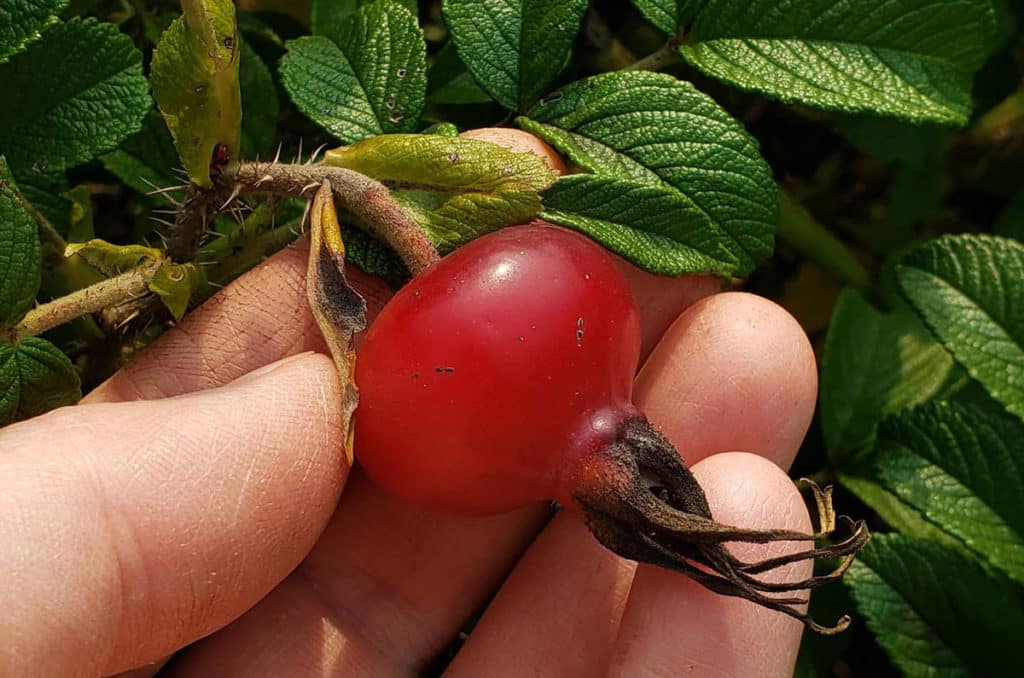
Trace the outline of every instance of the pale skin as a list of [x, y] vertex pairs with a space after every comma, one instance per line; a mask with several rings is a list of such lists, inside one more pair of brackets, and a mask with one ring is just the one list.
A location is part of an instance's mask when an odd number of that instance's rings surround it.
[[[802, 628], [797, 621], [741, 600], [713, 595], [679, 574], [623, 561], [596, 544], [575, 514], [562, 512], [545, 525], [550, 510], [543, 505], [485, 519], [435, 515], [398, 503], [345, 463], [335, 375], [304, 301], [305, 248], [289, 248], [228, 287], [86, 398], [85, 402], [0, 431], [0, 675], [109, 676], [173, 656], [161, 676], [414, 676], [444, 649], [468, 618], [497, 593], [446, 676], [557, 676], [791, 675]], [[812, 419], [817, 373], [808, 341], [793, 318], [767, 300], [741, 293], [714, 294], [719, 283], [705, 278], [659, 280], [633, 270], [630, 274], [642, 313], [646, 361], [637, 378], [635, 401], [680, 449], [707, 492], [716, 519], [742, 526], [810, 530], [807, 511], [785, 473]], [[374, 314], [388, 294], [382, 283], [355, 274]], [[741, 557], [762, 557], [796, 546], [736, 547]], [[781, 576], [805, 578], [810, 564], [798, 563]], [[153, 675], [153, 665], [134, 675]]]

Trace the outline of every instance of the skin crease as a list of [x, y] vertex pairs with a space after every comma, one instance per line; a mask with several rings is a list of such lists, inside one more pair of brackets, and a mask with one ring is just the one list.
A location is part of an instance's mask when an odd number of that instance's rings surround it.
[[[234, 548], [215, 550], [207, 561], [152, 532], [134, 532], [165, 561], [166, 568], [204, 582], [212, 572], [233, 572], [234, 588], [210, 598], [203, 588], [180, 591], [183, 603], [170, 612], [141, 605], [132, 617], [114, 596], [98, 607], [84, 602], [97, 589], [121, 590], [125, 582], [82, 566], [79, 556], [111, 548], [82, 511], [50, 512], [47, 502], [35, 502], [34, 512], [10, 517], [11, 503], [0, 503], [0, 601], [5, 611], [0, 637], [22, 639], [0, 645], [0, 675], [89, 675], [101, 637], [122, 650], [151, 635], [159, 649], [147, 661], [176, 650], [250, 607], [237, 621], [177, 655], [164, 673], [171, 676], [414, 675], [433, 659], [512, 570], [511, 576], [450, 671], [452, 675], [492, 675], [496, 666], [523, 666], [519, 675], [591, 676], [605, 672], [615, 652], [617, 670], [628, 675], [652, 675], [650, 666], [686, 666], [677, 634], [650, 634], [650, 643], [617, 650], [610, 639], [641, 638], [659, 617], [668, 631], [677, 623], [671, 607], [700, 619], [739, 604], [757, 622], [743, 627], [741, 653], [782, 659], [762, 666], [758, 675], [788, 675], [800, 635], [776, 632], [790, 621], [778, 614], [755, 614], [757, 606], [678, 585], [682, 577], [658, 571], [645, 591], [663, 602], [649, 620], [630, 612], [619, 627], [634, 567], [601, 548], [571, 514], [560, 514], [515, 564], [546, 518], [544, 506], [482, 520], [430, 514], [387, 497], [355, 469], [321, 540], [294, 573], [287, 574], [302, 552], [306, 531], [318, 532], [327, 516], [306, 519], [284, 548], [265, 554], [260, 535], [239, 522], [228, 536]], [[189, 455], [169, 457], [160, 474], [137, 475], [134, 496], [175, 491], [178, 504], [219, 501], [262, 523], [279, 521], [281, 507], [295, 504], [293, 487], [277, 481], [296, 461], [323, 452], [306, 445], [322, 434], [341, 460], [338, 431], [320, 424], [331, 417], [276, 416], [317, 393], [334, 377], [325, 358], [303, 358], [249, 381], [261, 397], [240, 413], [236, 393], [216, 388], [284, 356], [323, 346], [304, 301], [305, 249], [286, 249], [220, 293], [91, 395], [90, 402], [164, 398], [207, 389], [203, 394], [134, 407], [162, 407], [202, 396], [212, 411], [245, 418], [226, 437], [220, 425], [186, 416], [173, 417], [178, 435], [196, 440], [205, 453], [230, 445], [245, 452], [224, 455], [230, 462], [190, 483], [165, 487], [168, 474], [189, 473], [198, 461]], [[741, 422], [713, 406], [728, 396], [697, 392], [687, 417], [665, 416], [659, 424], [687, 458], [743, 447], [782, 466], [796, 450], [776, 448], [794, 436], [771, 436], [778, 420], [809, 420], [814, 401], [813, 384], [792, 403], [770, 398], [763, 417]], [[46, 544], [48, 525], [63, 523], [87, 542], [80, 549], [62, 550], [67, 568], [86, 578], [81, 585], [40, 587], [38, 596], [11, 587], [9, 528], [45, 530], [25, 537], [23, 544]], [[628, 274], [640, 306], [644, 349], [649, 349], [681, 310], [718, 289], [708, 278], [661, 279], [633, 270]], [[762, 355], [762, 379], [792, 370], [801, 333], [784, 311], [751, 295], [740, 295], [769, 307], [757, 329], [737, 322], [726, 338], [735, 351]], [[701, 345], [671, 361], [662, 347], [663, 369], [643, 368], [646, 389], [673, 392], [699, 372], [718, 375], [704, 384], [713, 391], [729, 391], [742, 374], [726, 353]], [[11, 430], [41, 436], [31, 459], [52, 458], [50, 468], [68, 468], [59, 455], [77, 454], [126, 422], [119, 408], [92, 429], [97, 432], [72, 450], [46, 417], [0, 431], [0, 497], [13, 477], [5, 445]], [[764, 510], [747, 516], [752, 526], [784, 527], [786, 517], [768, 509], [790, 505], [791, 485], [764, 487], [765, 464], [747, 463], [729, 471], [731, 483], [756, 490]], [[685, 652], [711, 666], [733, 667], [738, 644], [698, 635]], [[132, 451], [101, 445], [102, 455], [89, 455], [107, 474], [121, 463], [130, 474], [146, 444]], [[702, 449], [695, 434], [707, 427], [731, 430], [753, 444]], [[330, 505], [345, 477], [339, 462], [334, 480], [313, 486], [307, 505]], [[349, 275], [370, 299], [371, 315], [387, 293], [382, 284], [353, 272]], [[253, 452], [261, 450], [272, 435], [288, 453], [269, 456], [271, 467], [253, 466]], [[749, 506], [745, 494], [718, 498], [709, 492], [714, 512]], [[116, 651], [104, 656], [109, 674], [142, 663]], [[559, 609], [579, 609], [578, 623], [524, 624], [522, 619], [558, 619]], [[263, 491], [235, 496], [225, 478], [248, 478]], [[128, 590], [151, 602], [154, 580], [148, 577]], [[14, 616], [32, 606], [58, 606], [58, 615]], [[76, 481], [61, 497], [73, 506], [96, 497], [75, 495]], [[721, 307], [710, 304], [700, 320], [712, 326]], [[266, 581], [284, 581], [257, 604]], [[559, 671], [565, 662], [580, 655], [590, 662]], [[774, 385], [750, 379], [746, 386], [770, 392]], [[30, 669], [9, 672], [12, 657]], [[74, 644], [74, 638], [89, 638], [89, 648]], [[157, 415], [150, 411], [142, 421], [148, 427]], [[22, 635], [8, 635], [4, 621]], [[139, 514], [128, 504], [125, 516]]]

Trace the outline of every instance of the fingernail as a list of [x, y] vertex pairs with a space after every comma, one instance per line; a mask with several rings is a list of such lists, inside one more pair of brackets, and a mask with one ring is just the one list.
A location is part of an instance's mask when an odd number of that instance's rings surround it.
[[313, 351], [306, 351], [282, 359], [272, 363], [265, 365], [242, 376], [233, 381], [231, 385], [246, 383], [263, 377], [289, 364], [309, 357], [316, 353]]

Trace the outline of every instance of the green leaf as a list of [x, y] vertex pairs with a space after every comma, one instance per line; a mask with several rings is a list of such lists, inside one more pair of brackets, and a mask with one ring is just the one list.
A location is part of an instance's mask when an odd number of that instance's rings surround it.
[[443, 105], [481, 104], [493, 102], [493, 98], [484, 90], [469, 71], [459, 56], [453, 43], [449, 41], [438, 52], [428, 72], [429, 100], [433, 103]]
[[239, 40], [235, 23], [234, 4], [229, 0], [187, 0], [183, 5], [184, 15], [173, 22], [163, 35], [154, 52], [151, 68], [151, 85], [160, 110], [174, 139], [182, 164], [193, 182], [202, 186], [212, 186], [209, 168], [215, 148], [220, 144], [227, 145], [232, 159], [239, 156], [241, 105], [239, 85]]
[[735, 243], [708, 219], [707, 215], [685, 195], [667, 186], [647, 184], [609, 177], [580, 174], [562, 177], [542, 195], [544, 207], [541, 218], [581, 231], [646, 270], [659, 274], [676, 276], [685, 274], [712, 273], [724, 276], [734, 272], [739, 261], [729, 248]]
[[424, 38], [416, 19], [408, 10], [393, 0], [378, 0], [362, 7], [346, 21], [327, 37], [313, 36], [290, 41], [280, 67], [282, 83], [299, 110], [342, 142], [349, 143], [380, 134], [412, 131], [416, 129], [425, 104], [426, 82], [426, 54]]
[[0, 64], [39, 38], [43, 29], [57, 20], [57, 15], [68, 5], [68, 0], [0, 0]]
[[958, 404], [934, 402], [903, 413], [886, 421], [880, 434], [880, 452], [877, 462], [879, 480], [891, 491], [919, 511], [930, 521], [962, 540], [970, 550], [1017, 581], [1024, 583], [1024, 473], [1024, 423], [1007, 415]]
[[494, 144], [473, 139], [432, 135], [384, 135], [326, 152], [326, 164], [352, 169], [383, 182], [440, 249], [450, 250], [484, 233], [529, 220], [540, 212], [541, 202], [538, 194], [553, 183], [555, 177], [540, 158], [529, 153], [515, 153]]
[[[341, 25], [361, 7], [369, 4], [375, 0], [313, 0], [311, 10], [311, 32], [315, 35], [330, 35], [336, 33]], [[418, 16], [418, 0], [396, 0], [414, 16]]]
[[74, 404], [81, 398], [80, 380], [71, 362], [56, 346], [41, 338], [28, 337], [12, 345], [0, 345], [0, 426], [41, 414], [57, 407]]
[[149, 285], [149, 289], [157, 295], [168, 309], [176, 321], [180, 321], [186, 312], [190, 300], [193, 294], [206, 284], [206, 278], [201, 268], [192, 263], [182, 264], [176, 264], [167, 260], [159, 269]]
[[459, 136], [459, 132], [458, 127], [451, 123], [445, 122], [438, 122], [422, 130], [421, 134], [428, 134], [449, 137], [455, 137]]
[[944, 676], [955, 677], [1015, 675], [1024, 661], [1024, 644], [1014, 641], [1024, 635], [1024, 612], [1020, 590], [1002, 579], [989, 576], [975, 563], [957, 551], [933, 542], [897, 535], [876, 535], [859, 555], [846, 576], [854, 598], [869, 627], [897, 666], [910, 678]]
[[118, 149], [99, 158], [105, 168], [137, 192], [146, 194], [156, 189], [181, 184], [181, 179], [174, 176], [173, 170], [180, 166], [180, 161], [171, 136], [159, 112], [151, 110], [144, 120], [141, 130], [124, 141]]
[[85, 242], [95, 237], [92, 204], [92, 196], [88, 186], [81, 184], [67, 191], [61, 195], [70, 203], [69, 225], [67, 240], [71, 242]]
[[63, 172], [59, 173], [36, 174], [31, 172], [21, 172], [15, 179], [20, 195], [47, 220], [60, 235], [66, 236], [70, 227], [69, 221], [71, 205], [61, 194], [71, 189]]
[[380, 277], [393, 288], [397, 289], [409, 279], [410, 275], [403, 262], [391, 249], [362, 230], [354, 227], [344, 230], [345, 255], [347, 263], [353, 264], [366, 273]]
[[580, 167], [597, 174], [636, 182], [673, 187], [698, 206], [715, 225], [735, 241], [729, 249], [740, 259], [736, 274], [743, 277], [772, 252], [778, 205], [778, 191], [754, 138], [712, 99], [696, 90], [692, 85], [663, 74], [645, 71], [606, 73], [573, 83], [538, 103], [516, 124], [548, 141]]
[[515, 110], [527, 110], [549, 86], [564, 66], [588, 4], [587, 0], [560, 0], [556, 3], [545, 0], [444, 0], [442, 5], [444, 18], [460, 56], [481, 86], [505, 107]]
[[841, 468], [849, 468], [858, 462], [873, 445], [878, 424], [885, 416], [926, 401], [936, 395], [959, 371], [952, 357], [928, 332], [911, 310], [904, 307], [885, 314], [876, 310], [860, 292], [847, 288], [836, 303], [825, 344], [821, 367], [820, 414], [826, 447], [833, 462]]
[[877, 513], [888, 526], [908, 536], [931, 540], [952, 548], [962, 550], [966, 549], [962, 541], [945, 532], [938, 526], [932, 523], [919, 511], [873, 480], [857, 476], [839, 474], [841, 485]]
[[142, 119], [151, 106], [147, 83], [142, 74], [142, 58], [129, 37], [119, 32], [115, 26], [90, 19], [73, 19], [48, 28], [41, 38], [0, 66], [0, 91], [17, 94], [17, 103], [0, 107], [0, 148], [14, 172], [30, 169], [37, 172], [58, 171], [89, 161], [99, 154], [111, 150], [140, 128]]
[[324, 35], [330, 32], [335, 32], [363, 4], [363, 0], [313, 0], [311, 8], [310, 21], [311, 32], [315, 35]]
[[0, 155], [0, 326], [14, 324], [32, 307], [40, 284], [41, 274], [40, 244], [37, 223], [29, 211], [16, 185], [4, 158]]
[[993, 226], [993, 234], [1015, 239], [1019, 242], [1024, 242], [1024, 190], [1019, 190], [1011, 199]]
[[239, 82], [242, 112], [240, 135], [240, 146], [243, 157], [252, 157], [258, 155], [266, 157], [273, 153], [277, 143], [276, 128], [279, 109], [277, 90], [270, 71], [258, 54], [245, 41], [240, 39]]
[[697, 17], [689, 35], [691, 42], [680, 49], [683, 58], [704, 73], [746, 90], [761, 92], [786, 102], [798, 102], [830, 110], [874, 112], [917, 121], [931, 121], [962, 126], [970, 116], [972, 75], [982, 64], [995, 43], [995, 14], [989, 0], [715, 0], [709, 0]]
[[981, 383], [991, 395], [1019, 417], [1024, 417], [1024, 245], [1010, 239], [977, 235], [942, 236], [914, 249], [904, 257], [896, 272], [901, 290], [932, 331], [975, 380]]
[[633, 4], [639, 9], [643, 16], [661, 31], [670, 35], [675, 35], [677, 28], [680, 24], [679, 17], [681, 7], [677, 0], [632, 0]]
[[833, 121], [836, 130], [862, 152], [880, 161], [904, 163], [915, 168], [924, 168], [928, 166], [941, 165], [941, 158], [951, 135], [947, 129], [934, 125], [914, 124], [895, 119], [868, 115], [837, 115]]
[[102, 274], [108, 277], [112, 277], [136, 268], [149, 260], [161, 260], [165, 256], [163, 252], [155, 248], [135, 244], [125, 245], [115, 245], [100, 239], [93, 239], [86, 242], [69, 244], [65, 252], [67, 256], [77, 255]]

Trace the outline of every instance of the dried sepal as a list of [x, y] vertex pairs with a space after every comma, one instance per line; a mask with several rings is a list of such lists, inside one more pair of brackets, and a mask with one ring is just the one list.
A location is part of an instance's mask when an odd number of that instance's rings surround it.
[[311, 310], [336, 363], [342, 394], [342, 421], [346, 431], [345, 450], [349, 464], [353, 463], [353, 415], [358, 403], [358, 391], [354, 380], [356, 355], [352, 347], [352, 336], [366, 327], [366, 302], [351, 286], [345, 275], [345, 249], [336, 212], [330, 182], [324, 181], [314, 196], [310, 213], [311, 239], [307, 276], [307, 295]]

